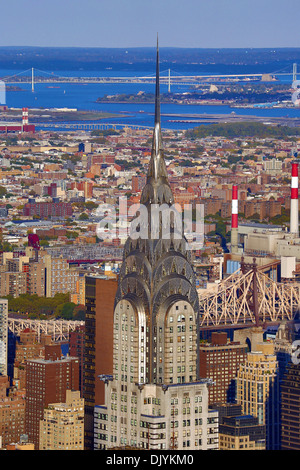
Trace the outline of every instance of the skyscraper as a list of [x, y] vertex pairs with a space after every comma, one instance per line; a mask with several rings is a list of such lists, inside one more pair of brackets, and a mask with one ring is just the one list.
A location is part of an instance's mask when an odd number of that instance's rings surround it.
[[282, 402], [281, 417], [281, 450], [300, 450], [300, 415], [299, 411], [300, 399], [300, 369], [299, 364], [289, 363], [286, 369], [281, 387]]
[[[155, 118], [152, 149], [146, 182], [141, 195], [139, 215], [143, 213], [145, 217], [132, 220], [140, 236], [129, 236], [124, 246], [123, 261], [119, 277], [114, 309], [114, 333], [113, 374], [102, 377], [106, 384], [105, 405], [95, 407], [95, 448], [104, 449], [128, 446], [149, 449], [210, 449], [218, 447], [217, 430], [218, 413], [208, 409], [208, 380], [198, 380], [197, 338], [198, 332], [198, 298], [191, 261], [191, 255], [184, 236], [180, 232], [173, 196], [168, 180], [167, 170], [163, 155], [160, 115], [159, 71], [159, 51], [157, 46], [156, 90], [155, 95]], [[155, 222], [152, 210], [157, 210], [159, 215]]]
[[256, 345], [255, 349], [247, 353], [247, 357], [245, 363], [240, 365], [237, 377], [237, 402], [241, 404], [243, 413], [258, 417], [258, 423], [266, 426], [266, 446], [267, 450], [279, 450], [280, 428], [280, 402], [278, 372], [278, 364], [274, 350], [274, 343], [264, 342]]
[[0, 299], [0, 375], [7, 375], [7, 357], [8, 337], [8, 299]]
[[99, 374], [112, 374], [113, 368], [113, 324], [114, 298], [116, 294], [117, 286], [117, 280], [111, 277], [90, 275], [85, 277], [86, 281], [85, 293], [86, 297], [85, 336], [84, 353], [83, 388], [83, 396], [85, 400], [85, 448], [90, 450], [93, 448], [94, 428], [94, 406], [103, 403], [105, 398], [104, 383], [99, 380]]

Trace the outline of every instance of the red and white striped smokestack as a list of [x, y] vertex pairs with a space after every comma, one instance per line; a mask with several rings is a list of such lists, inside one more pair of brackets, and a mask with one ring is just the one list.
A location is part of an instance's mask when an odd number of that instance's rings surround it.
[[28, 108], [22, 108], [22, 124], [24, 125], [28, 125]]
[[232, 188], [232, 208], [231, 223], [231, 227], [234, 228], [238, 228], [238, 187], [235, 185], [233, 185]]
[[231, 225], [231, 252], [233, 253], [237, 253], [238, 251], [238, 186], [233, 184], [232, 189], [232, 204]]
[[296, 163], [292, 163], [291, 184], [291, 193], [290, 216], [290, 233], [296, 234], [298, 237], [299, 233], [299, 215], [298, 188], [298, 163], [294, 162]]

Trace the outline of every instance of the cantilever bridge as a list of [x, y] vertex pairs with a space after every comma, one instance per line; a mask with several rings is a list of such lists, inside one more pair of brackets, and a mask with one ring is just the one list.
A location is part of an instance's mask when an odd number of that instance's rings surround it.
[[8, 318], [8, 328], [14, 335], [19, 336], [24, 329], [28, 328], [35, 331], [39, 341], [42, 334], [50, 335], [54, 341], [68, 341], [70, 332], [75, 330], [78, 326], [84, 325], [84, 321], [54, 320], [38, 320], [22, 319]]
[[277, 324], [282, 321], [291, 321], [298, 317], [300, 309], [300, 283], [294, 282], [289, 283], [283, 282], [276, 282], [269, 277], [266, 272], [266, 267], [258, 267], [254, 258], [252, 263], [245, 263], [242, 257], [241, 268], [219, 284], [216, 291], [204, 293], [199, 295], [200, 312], [200, 329], [229, 328], [247, 326], [253, 326]]

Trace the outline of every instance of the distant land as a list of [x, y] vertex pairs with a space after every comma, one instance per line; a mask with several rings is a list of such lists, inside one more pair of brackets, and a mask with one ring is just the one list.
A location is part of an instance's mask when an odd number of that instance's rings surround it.
[[[152, 70], [155, 63], [155, 48], [95, 48], [33, 47], [15, 46], [7, 47], [1, 46], [0, 51], [0, 69], [26, 69], [32, 67], [53, 71], [58, 70], [103, 70], [111, 67], [115, 70]], [[294, 63], [300, 64], [300, 48], [260, 48], [213, 49], [197, 48], [168, 48], [160, 47], [160, 62], [162, 67], [169, 68], [176, 67], [176, 71], [180, 67], [182, 71], [196, 71], [213, 73], [217, 71], [221, 73], [249, 72], [250, 66], [252, 73], [275, 72]]]

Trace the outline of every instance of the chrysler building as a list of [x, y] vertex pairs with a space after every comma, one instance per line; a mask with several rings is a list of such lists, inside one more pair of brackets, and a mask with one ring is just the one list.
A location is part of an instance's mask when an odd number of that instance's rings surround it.
[[[191, 262], [191, 254], [184, 235], [178, 235], [178, 225], [174, 222], [176, 215], [170, 215], [169, 236], [164, 236], [164, 227], [169, 209], [174, 207], [174, 198], [170, 187], [163, 153], [160, 110], [159, 70], [159, 50], [157, 46], [155, 105], [155, 119], [151, 154], [146, 183], [141, 195], [140, 203], [147, 212], [147, 227], [139, 226], [139, 237], [129, 237], [125, 243], [114, 308], [113, 375], [101, 377], [105, 382], [105, 404], [95, 407], [94, 449], [136, 448], [147, 449], [218, 449], [218, 412], [208, 409], [208, 392], [209, 380], [199, 379], [198, 349], [198, 297], [195, 285], [195, 277]], [[153, 207], [158, 209], [158, 223], [153, 232], [153, 219], [151, 211]]]

